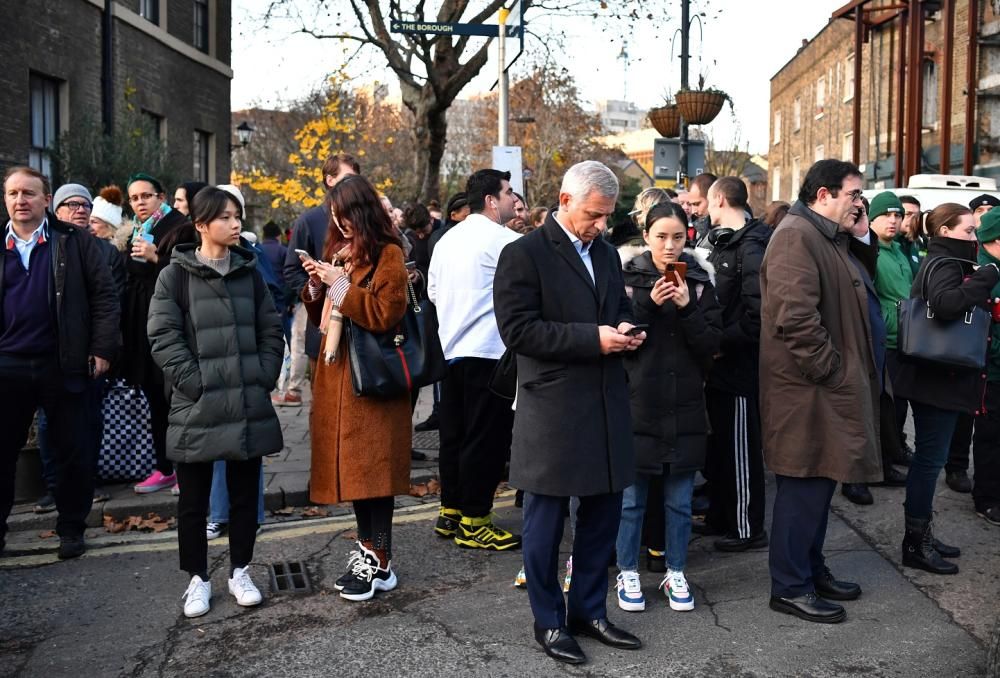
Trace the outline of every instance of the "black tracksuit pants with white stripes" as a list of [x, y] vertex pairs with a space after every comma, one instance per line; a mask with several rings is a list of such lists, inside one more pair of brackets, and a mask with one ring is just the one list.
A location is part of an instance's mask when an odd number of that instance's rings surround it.
[[706, 386], [706, 406], [712, 429], [708, 442], [704, 473], [709, 482], [710, 508], [706, 519], [709, 525], [733, 537], [748, 538], [762, 532], [764, 528], [765, 491], [759, 408], [757, 398], [741, 396]]

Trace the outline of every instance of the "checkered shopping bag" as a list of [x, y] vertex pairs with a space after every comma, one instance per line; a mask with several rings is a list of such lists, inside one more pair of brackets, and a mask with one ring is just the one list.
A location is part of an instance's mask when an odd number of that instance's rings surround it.
[[140, 388], [128, 385], [124, 380], [115, 380], [109, 385], [102, 404], [103, 431], [98, 461], [98, 477], [103, 481], [122, 481], [143, 480], [151, 474], [155, 464], [155, 451], [151, 426], [151, 417], [148, 401]]

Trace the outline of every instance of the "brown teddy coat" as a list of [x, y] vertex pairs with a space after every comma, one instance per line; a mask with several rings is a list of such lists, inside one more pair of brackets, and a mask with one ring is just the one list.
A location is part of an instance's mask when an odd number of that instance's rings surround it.
[[[314, 379], [310, 425], [312, 452], [310, 497], [313, 502], [325, 504], [406, 494], [409, 487], [412, 434], [410, 397], [407, 393], [389, 400], [354, 396], [346, 353], [346, 340], [342, 337], [336, 360], [328, 365], [323, 359], [327, 337], [323, 336]], [[382, 332], [392, 329], [403, 317], [407, 303], [406, 274], [402, 250], [397, 245], [387, 245], [382, 251], [369, 288], [359, 287], [372, 266], [357, 267], [350, 275], [351, 285], [339, 310], [346, 318], [369, 331]], [[302, 291], [310, 321], [319, 327], [326, 291], [315, 301], [307, 300], [308, 286]]]

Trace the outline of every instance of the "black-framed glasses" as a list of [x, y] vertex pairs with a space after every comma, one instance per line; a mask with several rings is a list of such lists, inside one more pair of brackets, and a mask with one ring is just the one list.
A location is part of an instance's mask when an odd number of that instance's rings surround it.
[[155, 197], [160, 194], [154, 193], [143, 193], [129, 196], [129, 202], [133, 204], [140, 202], [144, 202], [149, 200]]
[[84, 201], [65, 201], [59, 207], [65, 207], [75, 211], [82, 209], [88, 210], [88, 211], [92, 209], [92, 204], [88, 202]]
[[852, 202], [858, 201], [862, 199], [863, 195], [863, 191], [860, 189], [856, 189], [856, 190], [848, 192]]

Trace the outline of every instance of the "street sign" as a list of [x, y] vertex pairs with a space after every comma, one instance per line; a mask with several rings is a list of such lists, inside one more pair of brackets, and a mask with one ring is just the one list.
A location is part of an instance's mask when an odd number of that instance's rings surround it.
[[[680, 141], [676, 139], [658, 138], [654, 140], [653, 173], [654, 179], [661, 180], [676, 179], [679, 169]], [[705, 142], [700, 140], [689, 140], [687, 144], [688, 176], [695, 176], [703, 171], [705, 163]]]
[[501, 171], [508, 171], [511, 173], [510, 184], [514, 191], [522, 195], [524, 194], [523, 172], [522, 161], [522, 149], [518, 146], [494, 146], [492, 150], [492, 168]]
[[[403, 33], [465, 35], [489, 37], [498, 37], [498, 26], [494, 24], [448, 23], [407, 21], [398, 19], [390, 19], [390, 32]], [[507, 25], [506, 34], [508, 38], [523, 38], [523, 24], [519, 19]], [[520, 13], [518, 9], [518, 18]]]

